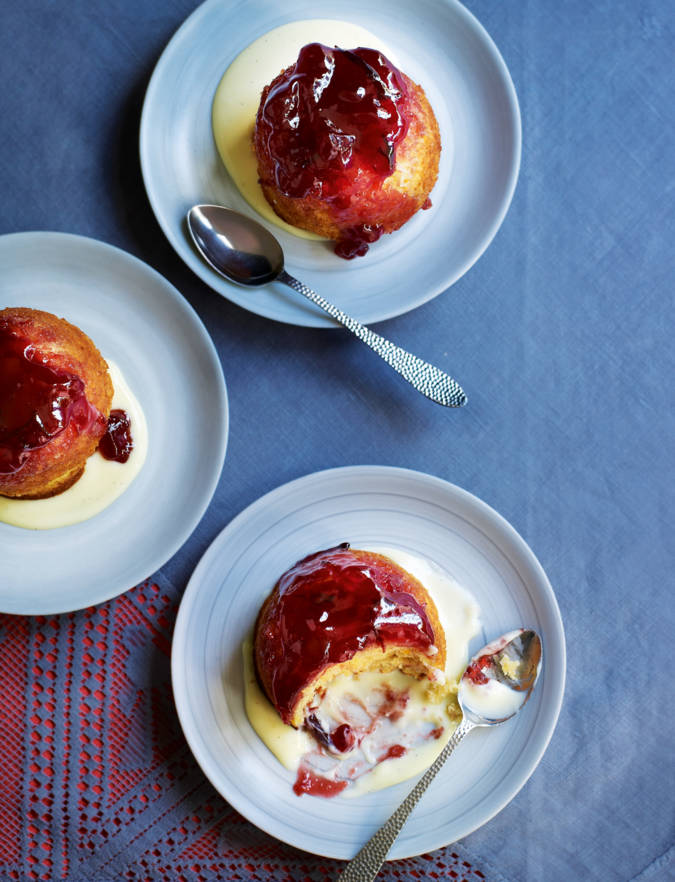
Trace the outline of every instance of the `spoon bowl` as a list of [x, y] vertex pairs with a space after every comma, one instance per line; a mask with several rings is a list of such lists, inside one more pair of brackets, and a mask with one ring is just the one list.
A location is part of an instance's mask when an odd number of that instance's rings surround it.
[[541, 661], [541, 642], [537, 633], [531, 630], [520, 629], [508, 633], [484, 647], [471, 661], [459, 682], [458, 699], [464, 717], [477, 726], [495, 725], [506, 721], [516, 714], [528, 700], [536, 683]]
[[222, 206], [212, 205], [196, 205], [187, 213], [187, 225], [194, 242], [200, 253], [216, 272], [238, 285], [246, 287], [265, 285], [275, 280], [284, 271], [284, 256], [281, 246], [275, 237], [262, 225], [247, 216]]
[[431, 400], [448, 407], [459, 407], [466, 403], [466, 395], [456, 381], [438, 368], [424, 361], [367, 328], [285, 271], [283, 251], [278, 241], [268, 229], [253, 219], [223, 206], [213, 205], [195, 205], [187, 213], [187, 227], [197, 249], [204, 259], [216, 272], [237, 285], [247, 287], [260, 287], [276, 280], [285, 284], [317, 305], [366, 344], [415, 388]]

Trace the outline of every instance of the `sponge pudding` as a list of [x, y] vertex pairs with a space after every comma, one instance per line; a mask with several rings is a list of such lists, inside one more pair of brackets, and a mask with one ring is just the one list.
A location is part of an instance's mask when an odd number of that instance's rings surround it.
[[423, 89], [401, 72], [378, 50], [363, 48], [345, 50], [312, 43], [302, 48], [296, 63], [282, 72], [263, 91], [257, 115], [254, 139], [260, 183], [265, 196], [277, 214], [288, 223], [336, 241], [335, 253], [347, 259], [366, 254], [369, 243], [405, 224], [419, 209], [431, 206], [428, 198], [437, 178], [441, 145], [438, 124]]
[[113, 392], [107, 364], [91, 340], [78, 328], [63, 319], [43, 311], [25, 308], [7, 308], [0, 311], [0, 496], [26, 499], [41, 499], [59, 494], [76, 482], [82, 473], [87, 459], [96, 449], [106, 430]]
[[266, 694], [284, 722], [298, 728], [305, 724], [307, 713], [335, 679], [341, 675], [399, 671], [419, 679], [442, 680], [446, 656], [445, 638], [435, 605], [424, 586], [413, 576], [384, 555], [350, 548], [345, 544], [315, 553], [298, 562], [283, 574], [261, 609], [255, 628], [254, 657], [257, 675]]

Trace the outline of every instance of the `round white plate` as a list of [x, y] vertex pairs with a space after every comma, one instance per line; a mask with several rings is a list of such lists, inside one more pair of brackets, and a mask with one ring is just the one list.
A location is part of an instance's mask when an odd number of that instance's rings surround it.
[[241, 642], [253, 627], [260, 605], [284, 570], [308, 553], [348, 540], [356, 547], [371, 544], [397, 546], [437, 563], [473, 593], [480, 605], [484, 632], [470, 648], [473, 653], [489, 639], [520, 626], [536, 628], [543, 640], [544, 664], [537, 688], [521, 714], [497, 729], [473, 731], [440, 773], [394, 844], [390, 858], [403, 858], [435, 849], [469, 834], [503, 808], [521, 788], [537, 765], [555, 728], [564, 690], [565, 652], [563, 629], [556, 599], [544, 571], [524, 541], [504, 519], [479, 499], [440, 479], [412, 471], [386, 467], [356, 466], [320, 472], [279, 487], [253, 504], [230, 523], [209, 548], [193, 574], [182, 601], [173, 638], [172, 673], [175, 698], [182, 727], [193, 752], [208, 778], [234, 808], [264, 831], [296, 847], [328, 857], [351, 858], [386, 819], [412, 787], [411, 781], [358, 798], [297, 797], [292, 791], [293, 777], [264, 746], [247, 720], [244, 707]]
[[140, 144], [141, 166], [149, 199], [161, 227], [178, 254], [211, 288], [243, 307], [264, 316], [297, 325], [334, 327], [333, 321], [310, 303], [279, 283], [255, 290], [239, 288], [222, 279], [202, 261], [188, 240], [184, 221], [187, 210], [196, 203], [220, 203], [257, 217], [232, 182], [217, 153], [211, 130], [211, 103], [222, 74], [241, 51], [261, 35], [289, 21], [316, 18], [341, 19], [367, 28], [391, 48], [402, 69], [425, 89], [437, 116], [445, 148], [430, 210], [418, 212], [404, 228], [374, 244], [366, 256], [349, 262], [335, 256], [329, 244], [303, 239], [273, 227], [285, 251], [287, 270], [359, 320], [371, 323], [406, 312], [444, 291], [467, 271], [485, 250], [503, 221], [515, 188], [520, 162], [521, 129], [518, 102], [508, 70], [495, 45], [478, 21], [457, 0], [370, 0], [288, 0], [282, 4], [272, 0], [208, 0], [190, 16], [168, 44], [155, 69], [146, 94], [141, 123]]
[[104, 356], [116, 362], [145, 412], [149, 436], [148, 455], [139, 475], [121, 496], [95, 517], [76, 525], [44, 531], [31, 531], [0, 523], [0, 611], [11, 613], [34, 614], [60, 613], [89, 606], [117, 596], [154, 572], [174, 554], [196, 527], [213, 495], [224, 461], [228, 427], [227, 395], [220, 362], [211, 339], [194, 310], [171, 284], [142, 261], [112, 246], [80, 236], [46, 232], [30, 232], [0, 236], [0, 307], [21, 306], [46, 310], [73, 322], [89, 335]]

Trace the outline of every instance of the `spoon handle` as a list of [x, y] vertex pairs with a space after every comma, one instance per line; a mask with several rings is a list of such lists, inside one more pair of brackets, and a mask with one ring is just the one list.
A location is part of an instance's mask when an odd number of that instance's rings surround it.
[[385, 824], [379, 829], [350, 862], [338, 878], [338, 882], [372, 882], [378, 874], [390, 849], [410, 814], [429, 785], [452, 752], [469, 731], [476, 725], [465, 718], [461, 722], [440, 754]]
[[428, 398], [447, 407], [459, 407], [466, 403], [467, 397], [457, 382], [441, 370], [380, 336], [334, 306], [310, 288], [283, 270], [276, 278], [304, 296], [321, 308], [364, 342], [416, 389]]

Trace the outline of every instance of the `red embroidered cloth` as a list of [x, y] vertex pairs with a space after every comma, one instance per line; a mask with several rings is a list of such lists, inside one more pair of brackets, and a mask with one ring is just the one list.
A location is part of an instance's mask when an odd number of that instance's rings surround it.
[[[298, 882], [335, 879], [342, 864], [298, 851], [269, 837], [240, 816], [209, 784], [190, 753], [175, 712], [170, 679], [170, 644], [179, 597], [175, 588], [162, 580], [144, 583], [113, 601], [75, 613], [48, 617], [0, 616], [2, 670], [0, 711], [0, 878], [12, 880], [70, 880], [76, 882], [121, 879], [155, 882], [201, 882], [227, 880]], [[381, 880], [453, 879], [459, 882], [477, 882], [486, 878], [451, 846], [435, 853], [386, 865]]]

